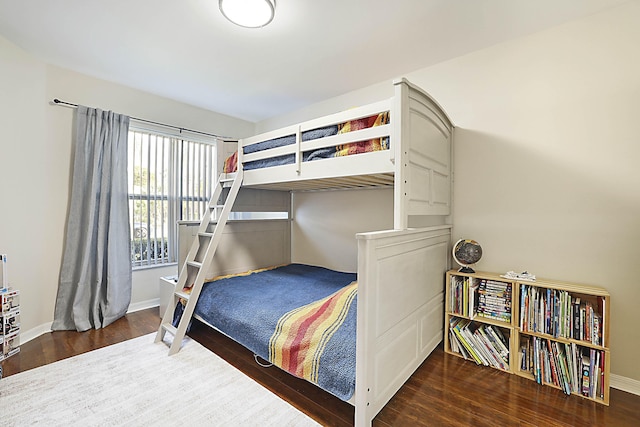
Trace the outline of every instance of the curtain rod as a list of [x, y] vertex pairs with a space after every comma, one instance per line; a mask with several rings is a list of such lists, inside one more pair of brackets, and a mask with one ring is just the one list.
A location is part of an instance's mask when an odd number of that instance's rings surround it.
[[[148, 123], [171, 128], [178, 129], [181, 134], [183, 130], [192, 133], [213, 137], [220, 139], [226, 142], [237, 142], [237, 139], [234, 139], [213, 134], [177, 126], [144, 119], [134, 117], [130, 117], [130, 119], [141, 122]], [[54, 104], [63, 104], [74, 108], [78, 108], [78, 104], [71, 103], [54, 98], [53, 101]]]

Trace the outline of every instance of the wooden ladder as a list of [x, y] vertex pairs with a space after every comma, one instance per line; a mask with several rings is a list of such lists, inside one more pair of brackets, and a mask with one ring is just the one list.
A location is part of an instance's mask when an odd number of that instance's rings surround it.
[[[220, 175], [214, 193], [202, 218], [198, 231], [197, 238], [195, 238], [180, 272], [173, 295], [173, 299], [169, 303], [163, 317], [154, 342], [163, 341], [167, 331], [174, 336], [168, 355], [176, 354], [180, 349], [194, 310], [207, 275], [207, 269], [211, 264], [214, 255], [223, 235], [223, 231], [243, 180], [243, 171], [239, 170], [233, 178], [223, 178], [224, 174]], [[181, 298], [187, 302], [177, 327], [173, 325], [174, 310]], [[225, 198], [223, 190], [229, 188]], [[224, 203], [219, 205], [220, 199], [224, 199]], [[184, 291], [185, 287], [191, 291]]]

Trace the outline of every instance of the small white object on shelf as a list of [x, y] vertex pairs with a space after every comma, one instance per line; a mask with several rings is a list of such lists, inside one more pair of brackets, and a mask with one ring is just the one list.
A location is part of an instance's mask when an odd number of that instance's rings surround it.
[[535, 281], [537, 277], [533, 274], [529, 273], [525, 271], [521, 273], [517, 273], [513, 271], [509, 271], [503, 275], [501, 275], [501, 277], [513, 280]]

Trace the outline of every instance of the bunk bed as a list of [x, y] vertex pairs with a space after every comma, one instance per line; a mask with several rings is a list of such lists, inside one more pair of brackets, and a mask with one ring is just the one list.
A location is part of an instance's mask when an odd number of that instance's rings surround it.
[[[243, 170], [242, 188], [289, 191], [392, 187], [394, 209], [393, 230], [357, 233], [357, 272], [336, 272], [322, 267], [293, 264], [273, 268], [262, 265], [248, 265], [256, 271], [222, 276], [204, 285], [195, 309], [196, 318], [228, 335], [255, 353], [297, 376], [305, 378], [355, 406], [355, 426], [370, 425], [375, 416], [440, 342], [443, 336], [442, 316], [444, 275], [449, 266], [451, 191], [452, 124], [438, 104], [422, 90], [404, 79], [394, 81], [394, 95], [389, 99], [240, 140], [234, 153], [226, 159], [225, 172], [232, 176], [235, 170]], [[319, 331], [321, 352], [306, 358], [299, 353], [307, 348], [293, 350], [276, 346], [277, 342], [290, 342], [308, 330], [285, 329], [293, 324], [309, 326], [319, 318], [291, 319], [315, 304], [315, 308], [338, 307], [332, 316], [323, 314], [326, 329]], [[274, 299], [274, 311], [267, 320], [263, 314]], [[263, 251], [269, 251], [269, 242], [263, 242]], [[317, 366], [320, 356], [328, 360]], [[344, 378], [334, 379], [337, 370]], [[289, 248], [284, 257], [292, 257]]]

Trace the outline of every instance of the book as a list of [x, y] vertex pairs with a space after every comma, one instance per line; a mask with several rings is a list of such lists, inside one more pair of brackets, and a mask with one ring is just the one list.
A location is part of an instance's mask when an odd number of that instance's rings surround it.
[[464, 327], [470, 322], [463, 319], [455, 318], [451, 318], [451, 330], [456, 336], [460, 344], [464, 347], [471, 358], [478, 364], [484, 364], [482, 360], [471, 345], [463, 333]]
[[588, 355], [582, 354], [581, 360], [582, 370], [581, 368], [582, 376], [582, 380], [581, 384], [582, 384], [581, 392], [583, 396], [589, 396], [590, 384], [590, 359]]
[[500, 332], [499, 328], [495, 328], [489, 325], [485, 328], [488, 334], [493, 340], [495, 344], [495, 348], [499, 350], [500, 354], [508, 361], [508, 357], [509, 353], [508, 343], [504, 337], [504, 335]]
[[547, 339], [548, 352], [550, 355], [551, 374], [552, 380], [554, 385], [560, 386], [560, 382], [558, 372], [558, 366], [557, 355], [552, 348], [551, 341]]
[[469, 285], [468, 296], [468, 303], [467, 312], [470, 319], [474, 318], [476, 314], [476, 308], [477, 304], [476, 299], [476, 295], [479, 284], [470, 278], [471, 282]]
[[9, 286], [8, 282], [7, 259], [7, 255], [5, 254], [0, 254], [0, 290], [6, 290]]
[[504, 362], [500, 356], [487, 338], [485, 333], [482, 327], [478, 327], [473, 331], [473, 335], [478, 346], [484, 354], [485, 358], [490, 365], [499, 369], [506, 370]]
[[602, 317], [602, 321], [600, 326], [601, 336], [601, 340], [600, 344], [604, 346], [606, 342], [605, 335], [606, 327], [605, 323], [606, 315], [606, 301], [603, 297], [599, 297], [597, 298], [599, 311], [601, 313]]
[[571, 337], [575, 339], [579, 339], [580, 335], [580, 303], [581, 301], [579, 297], [573, 298], [572, 313], [572, 321], [573, 325], [572, 330], [572, 335]]
[[554, 342], [554, 348], [557, 354], [557, 357], [560, 369], [560, 376], [561, 382], [560, 386], [564, 393], [568, 395], [571, 394], [570, 378], [568, 369], [566, 356], [562, 350], [559, 342]]
[[604, 386], [605, 380], [605, 353], [603, 352], [599, 352], [601, 353], [600, 364], [600, 378], [599, 397], [604, 400], [605, 388], [605, 384]]

